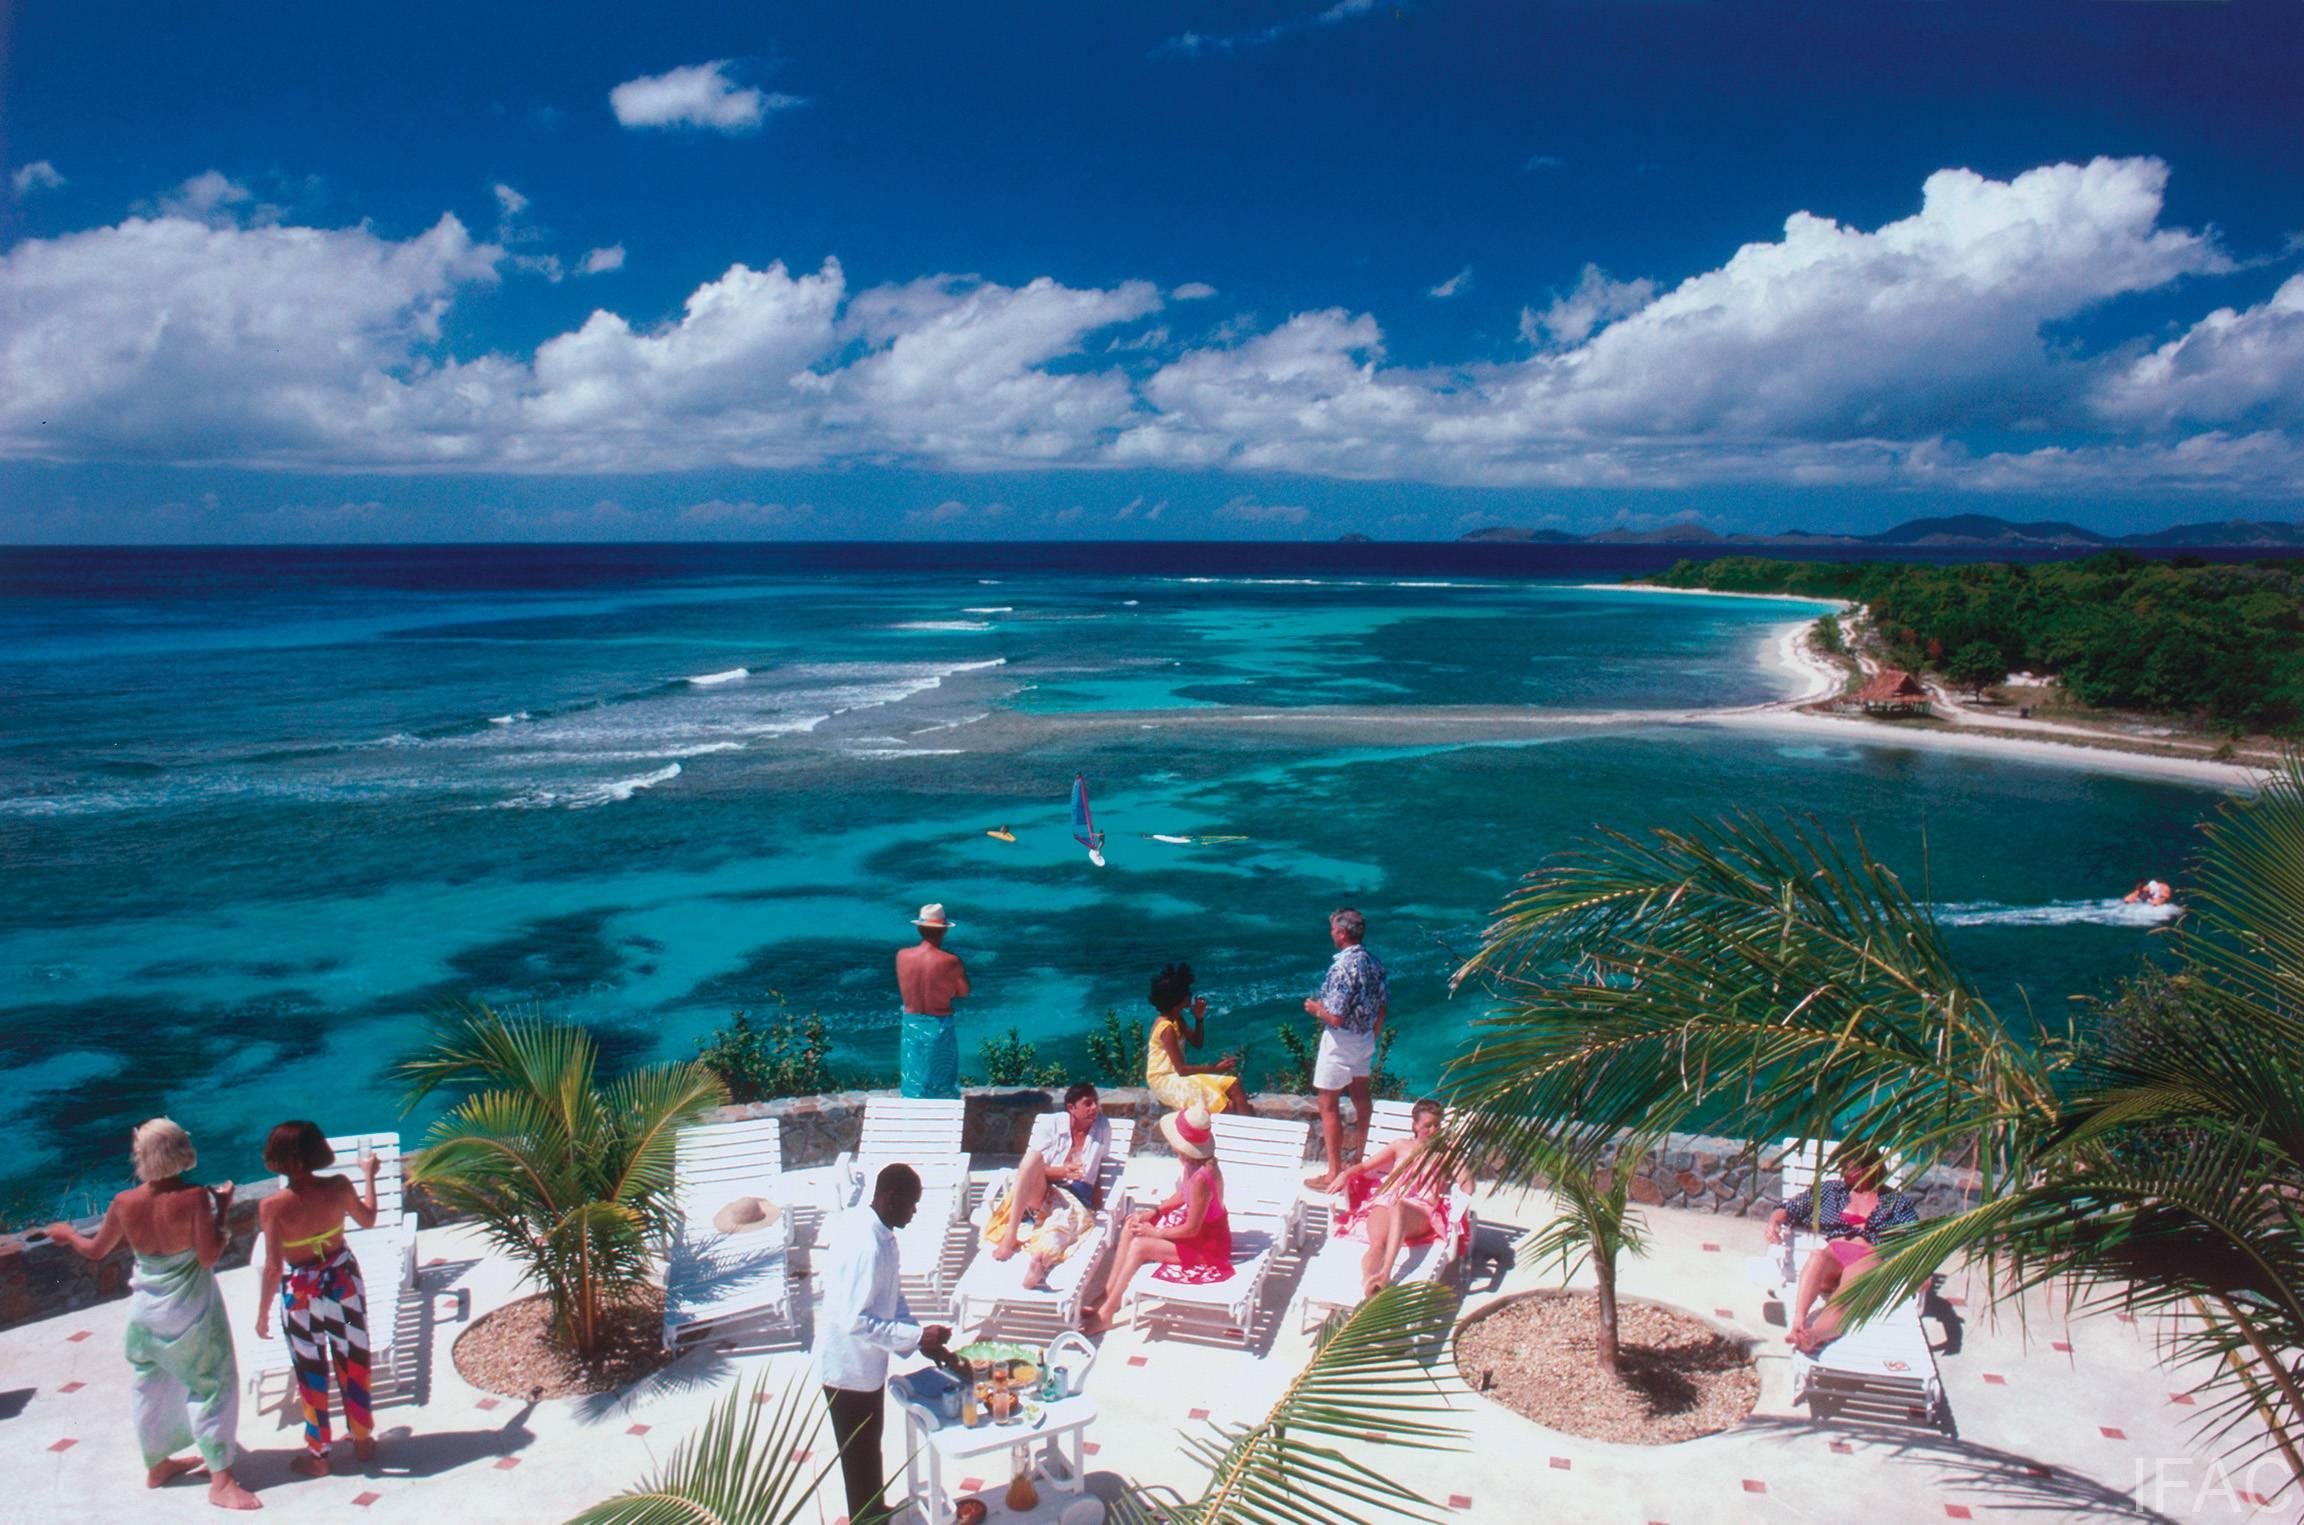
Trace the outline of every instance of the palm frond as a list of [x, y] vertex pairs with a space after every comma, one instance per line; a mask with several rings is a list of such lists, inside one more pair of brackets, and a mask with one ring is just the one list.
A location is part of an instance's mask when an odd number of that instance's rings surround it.
[[662, 1468], [633, 1490], [600, 1503], [574, 1517], [569, 1525], [788, 1525], [801, 1517], [812, 1495], [830, 1472], [832, 1461], [810, 1470], [796, 1459], [808, 1452], [822, 1419], [822, 1407], [804, 1382], [790, 1384], [769, 1415], [764, 1378], [747, 1391], [739, 1389], [717, 1403], [701, 1428], [681, 1443]]
[[1455, 1295], [1447, 1286], [1425, 1285], [1388, 1287], [1332, 1326], [1306, 1367], [1262, 1421], [1187, 1438], [1186, 1450], [1210, 1470], [1210, 1482], [1199, 1499], [1183, 1506], [1155, 1505], [1139, 1491], [1122, 1500], [1123, 1518], [1209, 1525], [1308, 1525], [1367, 1520], [1357, 1509], [1375, 1509], [1383, 1519], [1432, 1519], [1430, 1500], [1316, 1439], [1364, 1440], [1374, 1435], [1417, 1449], [1456, 1449], [1463, 1431], [1439, 1418], [1454, 1406], [1434, 1370], [1454, 1324]]

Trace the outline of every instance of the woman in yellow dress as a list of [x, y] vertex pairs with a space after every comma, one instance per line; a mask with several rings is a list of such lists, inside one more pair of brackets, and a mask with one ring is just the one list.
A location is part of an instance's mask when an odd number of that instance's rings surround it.
[[[1192, 997], [1194, 974], [1188, 963], [1165, 966], [1152, 981], [1149, 998], [1159, 1014], [1148, 1037], [1147, 1088], [1162, 1106], [1176, 1112], [1203, 1105], [1210, 1114], [1240, 1110], [1239, 1078], [1231, 1073], [1236, 1061], [1228, 1056], [1213, 1065], [1187, 1064], [1182, 1055], [1187, 1035], [1197, 1047], [1205, 1038], [1206, 1001]], [[1189, 1000], [1195, 1025], [1187, 1031], [1181, 1012]]]

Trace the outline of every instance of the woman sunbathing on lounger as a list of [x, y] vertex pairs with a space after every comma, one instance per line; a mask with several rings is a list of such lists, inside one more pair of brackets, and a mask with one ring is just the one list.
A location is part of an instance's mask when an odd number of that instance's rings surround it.
[[[1333, 1233], [1361, 1238], [1368, 1246], [1362, 1261], [1364, 1295], [1372, 1297], [1389, 1283], [1391, 1270], [1403, 1246], [1451, 1238], [1457, 1231], [1456, 1212], [1447, 1183], [1427, 1169], [1409, 1168], [1438, 1130], [1444, 1113], [1440, 1103], [1429, 1099], [1416, 1102], [1411, 1115], [1412, 1135], [1383, 1146], [1341, 1174], [1336, 1188], [1346, 1196], [1346, 1207], [1335, 1221]], [[1469, 1172], [1460, 1171], [1454, 1184], [1469, 1192], [1472, 1183]]]
[[[1840, 1176], [1785, 1202], [1768, 1219], [1767, 1241], [1781, 1244], [1788, 1226], [1822, 1234], [1826, 1242], [1801, 1268], [1786, 1340], [1809, 1355], [1840, 1334], [1845, 1320], [1840, 1308], [1828, 1301], [1847, 1283], [1878, 1265], [1877, 1240], [1881, 1231], [1918, 1222], [1913, 1199], [1901, 1192], [1885, 1189], [1885, 1168], [1878, 1150], [1861, 1144], [1845, 1146], [1839, 1154]], [[1810, 1321], [1809, 1312], [1821, 1298], [1827, 1302]]]
[[1160, 1121], [1161, 1130], [1185, 1166], [1177, 1191], [1156, 1209], [1132, 1213], [1123, 1225], [1122, 1236], [1103, 1302], [1083, 1318], [1082, 1331], [1093, 1334], [1109, 1329], [1135, 1275], [1145, 1264], [1171, 1265], [1216, 1281], [1231, 1274], [1232, 1236], [1222, 1194], [1223, 1182], [1215, 1154], [1211, 1116], [1206, 1108], [1196, 1104], [1184, 1112], [1167, 1114]]

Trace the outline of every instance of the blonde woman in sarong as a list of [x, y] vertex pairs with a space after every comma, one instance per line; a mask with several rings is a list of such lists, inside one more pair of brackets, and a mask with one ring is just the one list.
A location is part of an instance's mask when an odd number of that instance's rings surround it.
[[[240, 1384], [229, 1324], [212, 1268], [228, 1244], [227, 1218], [234, 1190], [230, 1182], [205, 1190], [182, 1179], [198, 1160], [185, 1129], [160, 1117], [135, 1129], [133, 1154], [139, 1185], [116, 1195], [94, 1236], [82, 1235], [66, 1222], [50, 1224], [47, 1235], [91, 1260], [103, 1260], [125, 1241], [134, 1253], [125, 1348], [133, 1373], [133, 1413], [150, 1489], [207, 1469], [210, 1503], [227, 1509], [258, 1509], [262, 1504], [233, 1477]], [[174, 1454], [195, 1446], [199, 1459]]]

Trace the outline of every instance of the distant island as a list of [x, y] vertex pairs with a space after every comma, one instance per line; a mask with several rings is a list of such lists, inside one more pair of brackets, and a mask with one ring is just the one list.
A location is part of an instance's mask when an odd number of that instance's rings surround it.
[[1582, 536], [1554, 530], [1493, 525], [1459, 536], [1461, 542], [1531, 544], [1600, 544], [1876, 548], [1882, 550], [1976, 550], [2209, 549], [2304, 550], [2304, 521], [2232, 520], [2181, 525], [2145, 534], [2109, 537], [2063, 521], [2012, 522], [1988, 515], [1969, 514], [1913, 520], [1876, 534], [1852, 535], [1791, 529], [1772, 535], [1739, 533], [1723, 535], [1690, 520], [1644, 531], [1612, 530]]

